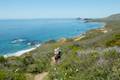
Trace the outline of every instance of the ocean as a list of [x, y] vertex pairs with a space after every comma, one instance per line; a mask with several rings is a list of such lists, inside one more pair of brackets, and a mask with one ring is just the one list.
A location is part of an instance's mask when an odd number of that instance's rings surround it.
[[41, 19], [29, 20], [25, 19], [27, 20], [0, 20], [0, 55], [4, 55], [14, 53], [25, 49], [29, 49], [31, 48], [37, 44], [39, 44], [49, 40], [57, 40], [64, 37], [69, 38], [79, 35], [91, 29], [101, 28], [100, 27], [104, 24], [92, 22], [88, 22], [86, 23], [85, 21], [73, 19]]

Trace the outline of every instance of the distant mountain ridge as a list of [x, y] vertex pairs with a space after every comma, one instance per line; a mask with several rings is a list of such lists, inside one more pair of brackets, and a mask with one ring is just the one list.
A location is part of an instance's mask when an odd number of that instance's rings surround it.
[[92, 19], [89, 21], [96, 21], [94, 22], [99, 21], [105, 22], [108, 21], [106, 22], [111, 21], [120, 21], [120, 13], [118, 14], [114, 14], [107, 17], [101, 18]]
[[112, 20], [120, 20], [120, 14], [114, 14], [112, 15], [107, 17], [107, 19]]
[[120, 20], [120, 14], [114, 14], [105, 18], [102, 19], [113, 20]]

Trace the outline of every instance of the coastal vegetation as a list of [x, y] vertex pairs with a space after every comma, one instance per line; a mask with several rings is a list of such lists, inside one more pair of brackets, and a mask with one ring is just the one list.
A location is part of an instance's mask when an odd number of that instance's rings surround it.
[[[117, 15], [113, 15], [109, 17], [100, 19], [88, 19], [91, 21], [96, 22], [100, 22], [105, 23], [105, 27], [103, 28], [90, 30], [83, 34], [84, 37], [80, 37], [69, 39], [64, 39], [57, 41], [51, 40], [47, 42], [42, 44], [41, 46], [34, 50], [19, 57], [10, 57], [6, 58], [1, 56], [0, 59], [0, 80], [34, 80], [35, 75], [40, 74], [44, 72], [47, 72], [48, 74], [45, 78], [45, 80], [120, 80], [120, 17], [118, 13]], [[54, 49], [58, 47], [60, 47], [61, 51], [62, 54], [61, 59], [59, 64], [52, 63], [52, 58], [54, 55]]]

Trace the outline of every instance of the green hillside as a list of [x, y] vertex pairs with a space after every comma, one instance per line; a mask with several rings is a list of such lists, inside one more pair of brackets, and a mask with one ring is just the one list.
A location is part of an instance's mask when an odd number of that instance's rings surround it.
[[120, 19], [119, 21], [120, 17], [117, 13], [117, 15], [113, 15], [106, 18], [101, 19], [97, 20], [98, 19], [91, 20], [94, 21], [107, 23], [103, 29], [97, 29], [88, 31], [85, 35], [85, 37], [78, 41], [70, 43], [72, 44], [70, 45], [68, 45], [64, 52], [62, 59], [62, 62], [58, 65], [51, 69], [49, 77], [50, 80], [52, 80], [56, 78], [59, 80], [120, 80], [120, 62], [119, 64], [120, 56]]
[[[34, 80], [34, 77], [38, 74], [42, 74], [43, 72], [47, 72], [48, 74], [45, 78], [45, 80], [120, 80], [120, 20], [120, 16], [118, 13], [117, 15], [113, 15], [106, 18], [100, 19], [92, 19], [91, 21], [99, 22], [103, 22], [106, 24], [104, 28], [90, 30], [81, 36], [85, 36], [84, 37], [78, 36], [71, 39], [62, 39], [58, 41], [51, 41], [44, 43], [38, 48], [35, 50], [25, 54], [19, 57], [10, 57], [8, 58], [0, 57], [0, 80]], [[52, 63], [52, 58], [54, 55], [54, 49], [58, 47], [60, 47], [62, 54], [59, 64]]]

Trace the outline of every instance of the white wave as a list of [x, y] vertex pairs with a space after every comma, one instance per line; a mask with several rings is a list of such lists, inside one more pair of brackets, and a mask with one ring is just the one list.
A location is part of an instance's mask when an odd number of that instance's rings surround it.
[[35, 47], [28, 49], [23, 50], [13, 53], [11, 53], [4, 55], [5, 58], [14, 56], [17, 57], [29, 52], [30, 52], [41, 46], [41, 44], [36, 45]]

